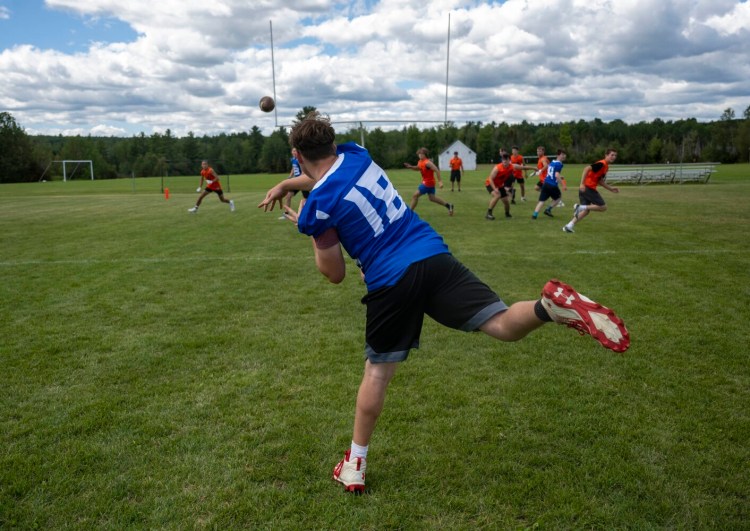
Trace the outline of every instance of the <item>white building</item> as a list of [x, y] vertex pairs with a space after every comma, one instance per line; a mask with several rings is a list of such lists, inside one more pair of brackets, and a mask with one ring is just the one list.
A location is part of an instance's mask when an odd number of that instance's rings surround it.
[[441, 151], [438, 162], [438, 166], [441, 171], [450, 171], [449, 161], [453, 158], [455, 152], [458, 152], [458, 156], [462, 159], [464, 170], [476, 170], [476, 153], [466, 146], [463, 142], [457, 140], [448, 147]]

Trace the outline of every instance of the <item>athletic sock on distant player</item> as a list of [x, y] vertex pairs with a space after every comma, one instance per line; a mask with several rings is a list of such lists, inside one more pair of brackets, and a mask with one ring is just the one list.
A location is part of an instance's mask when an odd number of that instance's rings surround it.
[[488, 209], [487, 212], [488, 215], [492, 215], [493, 211], [493, 209]]
[[369, 446], [362, 446], [358, 445], [352, 441], [350, 449], [350, 460], [358, 457], [362, 458], [366, 458]]
[[535, 304], [534, 309], [535, 315], [541, 320], [545, 322], [552, 322], [552, 319], [542, 304], [541, 300], [538, 300]]

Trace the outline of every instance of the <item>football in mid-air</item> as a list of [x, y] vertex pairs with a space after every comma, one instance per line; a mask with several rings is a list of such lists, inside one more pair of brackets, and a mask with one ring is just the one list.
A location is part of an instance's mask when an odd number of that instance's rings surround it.
[[260, 109], [264, 112], [272, 112], [275, 107], [275, 102], [273, 98], [269, 96], [265, 96], [260, 99], [259, 104]]

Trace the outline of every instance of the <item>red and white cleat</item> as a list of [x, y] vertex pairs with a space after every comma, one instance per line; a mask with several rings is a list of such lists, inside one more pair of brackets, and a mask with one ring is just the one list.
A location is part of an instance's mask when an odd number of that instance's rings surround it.
[[581, 335], [588, 334], [598, 341], [604, 347], [620, 353], [625, 352], [630, 344], [630, 336], [622, 320], [610, 309], [580, 294], [570, 286], [556, 279], [552, 279], [543, 287], [541, 302], [553, 321], [578, 330]]
[[350, 461], [350, 450], [347, 450], [344, 457], [333, 469], [333, 479], [343, 484], [346, 491], [362, 494], [364, 492], [365, 486], [366, 458], [355, 458]]

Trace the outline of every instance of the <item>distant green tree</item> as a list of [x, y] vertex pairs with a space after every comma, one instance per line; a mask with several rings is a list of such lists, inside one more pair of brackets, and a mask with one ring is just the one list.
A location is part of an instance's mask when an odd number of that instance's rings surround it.
[[44, 169], [37, 160], [34, 145], [30, 138], [10, 113], [0, 111], [0, 182], [26, 182], [38, 180]]
[[264, 142], [260, 157], [259, 164], [261, 171], [271, 173], [284, 173], [289, 171], [290, 165], [290, 148], [288, 142], [288, 136], [283, 128], [273, 132], [268, 139]]
[[386, 135], [381, 128], [376, 128], [368, 134], [366, 147], [374, 161], [382, 167], [387, 167], [392, 163], [387, 156], [387, 142]]
[[648, 145], [647, 152], [648, 158], [645, 162], [652, 163], [658, 163], [662, 162], [662, 154], [663, 144], [662, 140], [658, 137], [653, 137], [650, 141]]
[[297, 121], [302, 121], [308, 114], [317, 110], [317, 108], [313, 106], [303, 106], [303, 108], [296, 114], [295, 119]]
[[564, 148], [567, 152], [573, 144], [573, 139], [572, 134], [569, 123], [563, 123], [560, 128], [559, 135], [559, 147]]

